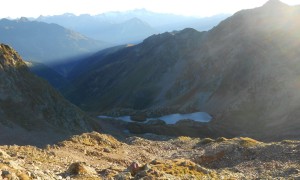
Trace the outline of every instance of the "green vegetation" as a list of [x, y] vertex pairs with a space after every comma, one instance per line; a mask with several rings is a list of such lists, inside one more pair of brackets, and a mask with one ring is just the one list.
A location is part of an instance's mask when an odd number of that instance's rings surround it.
[[77, 135], [73, 136], [70, 140], [72, 142], [66, 141], [65, 141], [59, 144], [65, 146], [71, 143], [77, 143], [82, 144], [88, 146], [95, 146], [100, 145], [107, 146], [113, 148], [115, 148], [121, 145], [122, 144], [113, 137], [109, 135], [104, 134], [100, 134], [96, 132], [91, 132], [93, 133], [85, 133], [79, 136]]
[[[153, 171], [152, 171], [154, 176], [154, 174], [159, 177], [162, 176], [161, 172], [168, 174], [184, 179], [195, 178], [199, 179], [202, 177], [209, 177], [213, 178], [214, 176], [213, 174], [206, 171], [205, 170], [205, 169], [200, 167], [192, 161], [179, 159], [176, 159], [172, 161], [160, 161], [156, 160], [150, 163], [151, 166]], [[155, 172], [159, 172], [160, 173], [155, 173]]]
[[245, 137], [241, 137], [240, 140], [240, 145], [244, 147], [251, 147], [255, 146], [260, 143], [260, 142], [251, 138]]
[[223, 142], [228, 140], [228, 139], [224, 137], [220, 137], [216, 139], [216, 142]]
[[203, 145], [208, 144], [214, 142], [214, 140], [210, 138], [205, 138], [201, 140], [200, 143], [201, 144]]
[[193, 139], [191, 137], [185, 136], [180, 136], [179, 135], [178, 140], [183, 141], [191, 141]]

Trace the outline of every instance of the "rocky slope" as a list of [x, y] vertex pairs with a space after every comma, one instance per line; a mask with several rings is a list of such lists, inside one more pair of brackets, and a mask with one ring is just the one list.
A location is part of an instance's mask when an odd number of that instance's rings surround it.
[[243, 137], [230, 139], [223, 138], [213, 139], [188, 138], [188, 137], [169, 138], [161, 136], [147, 136], [148, 139], [137, 137], [129, 137], [122, 142], [117, 140], [111, 136], [94, 132], [76, 136], [52, 146], [48, 146], [42, 149], [31, 146], [0, 146], [0, 170], [2, 178], [15, 179], [19, 178], [24, 180], [31, 179], [131, 179], [169, 179], [173, 180], [186, 179], [300, 179], [300, 164], [299, 160], [300, 148], [300, 142], [287, 140], [280, 142], [265, 143], [257, 141], [253, 139]]
[[[285, 137], [296, 138], [300, 136], [299, 131], [300, 123], [298, 119], [300, 105], [298, 76], [300, 72], [299, 63], [299, 53], [300, 41], [298, 31], [300, 27], [299, 19], [300, 13], [298, 6], [289, 6], [277, 0], [271, 0], [261, 7], [253, 9], [240, 11], [222, 22], [210, 31], [200, 33], [190, 28], [174, 34], [166, 33], [150, 37], [141, 44], [121, 50], [104, 58], [82, 76], [74, 81], [78, 91], [70, 94], [69, 99], [83, 108], [93, 111], [99, 111], [114, 108], [125, 108], [140, 109], [148, 111], [155, 109], [173, 109], [173, 112], [204, 111], [215, 117], [211, 123], [213, 131], [226, 135], [240, 135], [253, 136], [257, 138], [280, 138]], [[80, 93], [80, 99], [76, 98]]]
[[90, 119], [76, 107], [66, 100], [44, 80], [41, 79], [31, 73], [17, 52], [7, 45], [1, 44], [0, 47], [0, 129], [1, 133], [0, 140], [1, 144], [40, 144], [49, 143], [66, 137], [71, 134], [76, 133], [85, 132], [91, 129], [89, 122]]
[[51, 86], [55, 88], [61, 92], [63, 92], [62, 90], [66, 88], [71, 86], [71, 83], [64, 77], [53, 69], [41, 63], [33, 62], [25, 62], [31, 72], [32, 72], [38, 76], [46, 80], [50, 83]]
[[[214, 89], [213, 93], [205, 104], [204, 110], [214, 115], [220, 121], [215, 121], [217, 129], [220, 127], [224, 131], [247, 135], [248, 134], [256, 133], [257, 137], [270, 136], [274, 138], [291, 137], [296, 138], [300, 135], [298, 129], [300, 125], [297, 112], [299, 108], [298, 81], [297, 77], [300, 71], [299, 66], [299, 54], [297, 50], [300, 44], [300, 40], [297, 32], [300, 28], [300, 24], [297, 20], [300, 16], [298, 6], [291, 7], [276, 0], [271, 0], [262, 7], [255, 9], [242, 11], [221, 23], [217, 28], [213, 29], [208, 38], [210, 41], [205, 43], [202, 48], [206, 49], [207, 53], [202, 55], [198, 52], [200, 59], [206, 59], [205, 64], [208, 71], [217, 73], [209, 74], [208, 78], [220, 81], [218, 87]], [[231, 131], [235, 129], [239, 131]]]
[[[144, 40], [141, 44], [125, 48], [104, 57], [100, 55], [83, 62], [89, 65], [92, 59], [99, 59], [93, 62], [93, 66], [86, 70], [87, 71], [73, 80], [75, 87], [68, 97], [73, 102], [88, 111], [101, 111], [113, 108], [120, 108], [144, 109], [167, 101], [168, 95], [173, 82], [175, 79], [180, 78], [181, 74], [176, 74], [176, 72], [181, 72], [186, 68], [184, 60], [188, 60], [190, 55], [200, 43], [202, 38], [205, 33], [200, 33], [192, 29], [186, 29], [175, 34], [167, 33], [158, 35], [154, 35]], [[186, 82], [187, 85], [193, 83], [192, 79]], [[81, 65], [74, 69], [80, 69]], [[177, 91], [181, 91], [181, 89], [176, 88]]]

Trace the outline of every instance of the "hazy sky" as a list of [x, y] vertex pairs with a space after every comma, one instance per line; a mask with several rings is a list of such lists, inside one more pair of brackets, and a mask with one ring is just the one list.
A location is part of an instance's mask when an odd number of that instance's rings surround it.
[[[77, 14], [75, 15], [84, 14], [99, 14], [110, 11], [123, 11], [144, 8], [151, 11], [186, 15], [191, 16], [209, 16], [222, 13], [233, 13], [242, 9], [247, 9], [263, 5], [268, 0], [0, 0], [0, 18], [6, 17], [10, 17], [14, 18], [23, 16], [30, 17], [37, 17], [40, 15], [49, 15], [62, 14], [67, 12]], [[281, 0], [290, 5], [300, 4], [300, 0]]]

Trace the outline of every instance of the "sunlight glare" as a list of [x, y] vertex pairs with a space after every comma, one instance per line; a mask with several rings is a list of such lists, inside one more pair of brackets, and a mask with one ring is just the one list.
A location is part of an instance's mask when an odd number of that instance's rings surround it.
[[[267, 0], [225, 0], [227, 1], [219, 0], [184, 0], [186, 1], [178, 0], [126, 0], [128, 1], [120, 0], [55, 0], [28, 0], [26, 1], [12, 0], [1, 2], [0, 11], [0, 18], [7, 17], [11, 17], [15, 18], [24, 16], [29, 17], [37, 17], [40, 15], [55, 15], [67, 13], [73, 13], [77, 15], [84, 14], [93, 14], [91, 15], [99, 14], [110, 11], [125, 11], [137, 9], [146, 9], [155, 12], [178, 14], [182, 15], [203, 17], [206, 16], [210, 16], [218, 14], [231, 14], [243, 9], [248, 9], [260, 6], [267, 2]], [[290, 5], [300, 4], [300, 0], [281, 0]]]

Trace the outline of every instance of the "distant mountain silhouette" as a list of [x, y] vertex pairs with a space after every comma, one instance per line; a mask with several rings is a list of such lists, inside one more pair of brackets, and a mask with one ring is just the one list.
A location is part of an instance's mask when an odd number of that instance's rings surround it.
[[217, 15], [212, 17], [204, 18], [187, 17], [178, 15], [158, 13], [151, 12], [144, 9], [138, 9], [140, 10], [135, 10], [123, 12], [110, 12], [92, 16], [87, 14], [76, 16], [73, 14], [67, 13], [62, 15], [50, 16], [41, 16], [36, 20], [49, 23], [56, 23], [79, 32], [89, 37], [100, 40], [116, 44], [121, 44], [141, 42], [141, 41], [149, 36], [154, 34], [168, 31], [179, 30], [189, 27], [191, 27], [201, 31], [210, 29], [222, 20], [229, 16], [227, 15]]
[[80, 34], [70, 30], [64, 28], [56, 24], [49, 24], [41, 22], [31, 21], [25, 18], [22, 18], [17, 20], [0, 19], [0, 42], [8, 44], [14, 47], [22, 56], [26, 60], [45, 63], [48, 64], [53, 62], [62, 60], [76, 56], [93, 52], [105, 48], [109, 44], [98, 41], [90, 39]]
[[126, 21], [118, 24], [112, 24], [106, 27], [100, 27], [98, 31], [93, 34], [87, 34], [87, 35], [96, 39], [100, 39], [104, 41], [110, 42], [116, 44], [133, 43], [137, 43], [149, 36], [153, 34], [157, 33], [157, 31], [151, 27], [151, 26], [137, 18], [133, 18], [131, 19]]
[[208, 32], [198, 32], [192, 29], [187, 29], [174, 33], [165, 33], [151, 36], [138, 45], [122, 49], [105, 57], [100, 56], [97, 64], [94, 58], [93, 66], [80, 76], [73, 80], [76, 89], [67, 97], [72, 101], [86, 110], [98, 112], [115, 108], [127, 108], [147, 110], [170, 108], [180, 111], [204, 111], [210, 113], [214, 118], [211, 123], [211, 128], [222, 135], [228, 135], [237, 136], [248, 135], [260, 138], [299, 137], [300, 123], [299, 119], [300, 99], [299, 93], [300, 55], [299, 21], [300, 15], [299, 6], [292, 7], [284, 4], [279, 1], [271, 0], [261, 7], [249, 10], [241, 10]]

